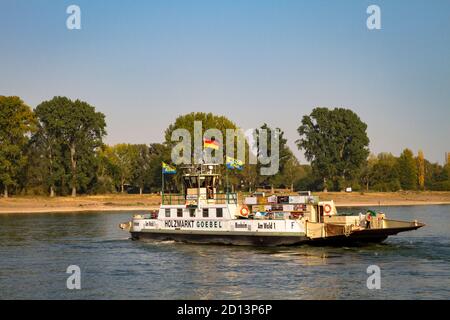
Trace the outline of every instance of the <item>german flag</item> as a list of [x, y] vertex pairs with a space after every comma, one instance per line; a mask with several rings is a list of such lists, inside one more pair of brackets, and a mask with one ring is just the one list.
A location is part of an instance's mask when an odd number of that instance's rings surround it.
[[205, 149], [208, 148], [216, 150], [220, 149], [219, 148], [219, 143], [216, 141], [212, 139], [204, 139], [204, 147]]

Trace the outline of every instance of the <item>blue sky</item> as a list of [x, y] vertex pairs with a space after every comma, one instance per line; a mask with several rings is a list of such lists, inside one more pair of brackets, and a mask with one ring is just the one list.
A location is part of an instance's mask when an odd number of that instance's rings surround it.
[[[371, 152], [387, 151], [398, 155], [403, 148], [422, 149], [428, 159], [442, 163], [445, 152], [450, 150], [450, 0], [420, 1], [374, 1], [227, 0], [203, 1], [195, 0], [112, 1], [0, 0], [0, 95], [19, 95], [32, 107], [56, 95], [62, 95], [87, 101], [106, 114], [108, 127], [107, 143], [148, 143], [162, 141], [164, 129], [180, 114], [196, 111], [206, 111], [226, 115], [244, 129], [258, 126], [265, 122], [284, 129], [291, 147], [303, 162], [302, 152], [298, 152], [294, 142], [298, 137], [296, 130], [304, 114], [309, 114], [315, 106], [346, 107], [355, 111], [368, 125]], [[366, 26], [366, 9], [372, 3], [381, 7], [382, 30], [369, 31]], [[71, 4], [80, 5], [82, 29], [70, 31], [66, 27], [66, 8]]]

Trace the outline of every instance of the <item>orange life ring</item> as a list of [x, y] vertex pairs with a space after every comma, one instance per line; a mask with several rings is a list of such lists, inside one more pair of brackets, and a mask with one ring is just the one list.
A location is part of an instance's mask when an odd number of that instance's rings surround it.
[[249, 213], [249, 209], [245, 206], [243, 206], [240, 210], [240, 212], [241, 216], [245, 216], [244, 217], [248, 216]]
[[332, 209], [330, 205], [329, 204], [325, 204], [324, 207], [324, 211], [327, 215], [328, 214], [330, 213]]

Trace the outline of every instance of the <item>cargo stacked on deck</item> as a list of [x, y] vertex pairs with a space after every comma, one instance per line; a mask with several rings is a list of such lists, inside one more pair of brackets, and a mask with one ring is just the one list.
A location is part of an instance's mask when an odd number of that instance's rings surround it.
[[267, 197], [258, 195], [244, 198], [244, 204], [248, 206], [251, 212], [258, 218], [285, 219], [291, 218], [292, 219], [297, 219], [305, 214], [308, 209], [308, 204], [318, 204], [318, 198], [311, 196], [297, 196], [279, 195], [281, 196], [274, 195]]

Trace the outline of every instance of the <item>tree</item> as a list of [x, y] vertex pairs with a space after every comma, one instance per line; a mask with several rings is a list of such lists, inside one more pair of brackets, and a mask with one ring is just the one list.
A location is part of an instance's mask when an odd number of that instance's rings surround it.
[[378, 163], [378, 159], [374, 154], [370, 154], [365, 164], [361, 170], [361, 173], [360, 178], [361, 182], [365, 187], [366, 191], [369, 191], [369, 186], [371, 182], [373, 167]]
[[[162, 183], [162, 168], [161, 166], [162, 162], [170, 163], [170, 158], [171, 158], [170, 154], [171, 150], [166, 144], [156, 143], [152, 143], [149, 147], [149, 153], [150, 157], [149, 162], [149, 187], [151, 191], [160, 191]], [[177, 171], [177, 176], [179, 173]]]
[[[32, 136], [29, 150], [33, 153], [33, 158], [30, 164], [31, 166], [30, 170], [34, 171], [34, 175], [40, 175], [43, 186], [49, 191], [51, 197], [55, 196], [56, 185], [66, 173], [64, 165], [64, 149], [59, 140], [58, 133], [47, 120], [49, 120], [46, 115], [54, 111], [52, 108], [58, 106], [52, 105], [46, 106], [45, 104], [37, 106], [35, 113], [38, 120], [37, 132]], [[32, 169], [39, 166], [41, 170], [36, 171]]]
[[424, 190], [425, 184], [425, 162], [424, 155], [422, 150], [419, 150], [417, 159], [418, 175], [418, 183], [420, 190]]
[[441, 191], [450, 191], [450, 162], [443, 166], [437, 163], [431, 163], [425, 159], [425, 170], [426, 174], [425, 181], [425, 187], [430, 190]]
[[117, 168], [118, 180], [119, 180], [120, 192], [124, 194], [124, 187], [125, 183], [131, 183], [133, 172], [134, 163], [136, 160], [136, 149], [133, 145], [129, 144], [117, 144], [117, 145], [110, 147], [107, 151], [108, 156], [113, 165]]
[[63, 162], [62, 149], [60, 145], [55, 141], [53, 141], [51, 136], [48, 135], [38, 122], [38, 130], [31, 138], [27, 146], [27, 155], [28, 159], [24, 174], [25, 175], [24, 184], [24, 188], [28, 194], [31, 189], [33, 193], [43, 194], [49, 192], [51, 197], [55, 196], [57, 189], [62, 178], [66, 173], [66, 169]]
[[[232, 121], [225, 117], [212, 114], [213, 113], [193, 112], [178, 117], [173, 124], [169, 125], [165, 132], [165, 144], [169, 151], [169, 156], [167, 160], [171, 160], [171, 155], [170, 153], [178, 142], [171, 141], [174, 130], [179, 129], [185, 129], [189, 132], [191, 139], [191, 161], [193, 164], [195, 159], [194, 144], [194, 125], [195, 121], [201, 121], [203, 133], [203, 135], [207, 129], [216, 129], [220, 131], [223, 141], [219, 141], [218, 137], [214, 137], [220, 144], [219, 148], [223, 148], [223, 163], [225, 163], [226, 157], [226, 150], [224, 150], [227, 129], [237, 129], [237, 126]], [[237, 170], [229, 171], [229, 182], [233, 185], [238, 185], [242, 178]], [[172, 179], [180, 181], [179, 173]], [[224, 171], [224, 166], [219, 169], [219, 173]], [[236, 154], [237, 146], [234, 149], [235, 158]], [[247, 147], [247, 143], [244, 140], [244, 142]], [[203, 144], [202, 149], [203, 151]]]
[[413, 153], [410, 149], [404, 149], [398, 160], [398, 169], [400, 182], [402, 189], [407, 190], [413, 190], [417, 189], [417, 183], [418, 179], [416, 162], [414, 158]]
[[94, 188], [94, 193], [110, 193], [116, 191], [116, 187], [114, 178], [118, 176], [118, 169], [115, 165], [110, 157], [111, 151], [110, 152], [111, 147], [107, 145], [102, 145], [97, 151], [98, 164], [97, 169], [97, 175], [96, 173], [97, 182]]
[[[271, 156], [275, 152], [279, 152], [279, 166], [278, 171], [275, 175], [269, 176], [260, 176], [258, 180], [258, 184], [266, 186], [271, 185], [272, 189], [276, 186], [288, 186], [292, 188], [294, 182], [289, 179], [291, 183], [286, 183], [282, 177], [286, 178], [286, 167], [289, 163], [289, 170], [293, 170], [293, 166], [298, 165], [298, 161], [290, 149], [287, 145], [287, 140], [284, 136], [284, 132], [280, 128], [276, 128], [275, 131], [265, 123], [261, 127], [256, 130], [254, 139], [258, 157], [262, 156], [262, 151], [259, 146], [258, 135], [260, 134], [260, 130], [262, 129], [267, 131], [267, 156]], [[278, 150], [273, 150], [271, 143], [271, 138], [272, 134], [278, 134]], [[263, 166], [259, 161], [256, 166], [257, 169], [256, 172], [261, 172], [260, 169]]]
[[304, 150], [306, 159], [310, 161], [314, 172], [323, 179], [324, 189], [326, 191], [331, 179], [333, 189], [338, 189], [342, 187], [342, 183], [353, 179], [359, 175], [362, 166], [366, 160], [369, 154], [368, 146], [369, 142], [366, 131], [368, 126], [352, 111], [347, 109], [339, 108], [331, 110], [327, 108], [315, 108], [310, 115], [307, 115], [302, 118], [301, 126], [297, 129], [301, 139], [296, 141], [298, 148]]
[[[212, 114], [212, 113], [194, 112], [184, 115], [178, 117], [173, 124], [169, 125], [165, 132], [165, 143], [171, 150], [178, 142], [171, 141], [173, 131], [180, 128], [186, 129], [190, 133], [191, 139], [191, 150], [194, 150], [194, 125], [195, 121], [200, 121], [202, 125], [203, 134], [207, 129], [218, 129], [221, 133], [222, 137], [225, 141], [218, 141], [222, 144], [218, 147], [222, 148], [225, 144], [226, 130], [229, 129], [237, 129], [237, 127], [232, 121], [225, 117]], [[192, 160], [194, 160], [194, 151], [191, 155]], [[225, 158], [225, 151], [224, 153], [224, 160]], [[219, 139], [215, 136], [216, 140]]]
[[304, 171], [301, 166], [297, 158], [292, 154], [285, 163], [280, 173], [274, 176], [274, 179], [278, 179], [278, 184], [277, 182], [278, 187], [282, 187], [289, 188], [292, 193], [294, 191], [294, 187], [297, 183], [304, 175]]
[[[43, 102], [35, 108], [42, 129], [51, 141], [57, 145], [61, 145], [62, 151], [59, 157], [63, 157], [62, 161], [69, 166], [69, 173], [68, 178], [72, 196], [76, 196], [77, 188], [86, 187], [95, 175], [95, 167], [92, 166], [96, 163], [95, 150], [102, 145], [102, 139], [106, 133], [105, 129], [106, 125], [105, 121], [105, 117], [101, 112], [96, 112], [94, 107], [85, 102], [78, 100], [73, 101], [65, 97], [54, 97], [52, 100]], [[48, 153], [46, 158], [50, 159], [51, 157]]]
[[321, 185], [322, 187], [322, 182], [318, 178], [317, 176], [313, 174], [311, 165], [306, 164], [304, 165], [300, 165], [300, 176], [298, 180], [297, 182], [296, 180], [295, 186], [296, 190], [308, 190], [315, 191], [320, 190]]
[[18, 185], [17, 177], [27, 160], [25, 149], [29, 139], [29, 135], [34, 132], [36, 123], [34, 115], [30, 107], [25, 104], [19, 97], [14, 96], [8, 97], [4, 96], [0, 96], [0, 183], [3, 187], [4, 197], [8, 197], [10, 187]]
[[373, 165], [370, 171], [369, 176], [369, 184], [370, 188], [376, 191], [397, 191], [400, 189], [399, 172], [398, 173], [397, 159], [390, 153], [380, 153], [377, 158], [377, 161]]
[[134, 150], [133, 154], [135, 158], [133, 159], [132, 180], [133, 184], [137, 185], [141, 196], [143, 194], [143, 190], [145, 186], [148, 182], [150, 178], [150, 150], [148, 146], [143, 144], [135, 145], [132, 146]]

